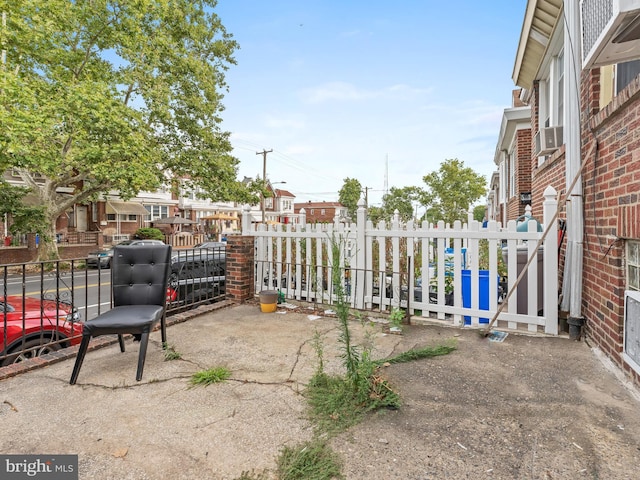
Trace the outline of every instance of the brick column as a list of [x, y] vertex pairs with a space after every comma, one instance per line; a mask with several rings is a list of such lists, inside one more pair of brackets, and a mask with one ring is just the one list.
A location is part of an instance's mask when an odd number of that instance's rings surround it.
[[226, 295], [228, 299], [240, 302], [252, 299], [255, 293], [254, 282], [254, 245], [255, 241], [253, 236], [229, 235], [227, 239], [226, 256]]

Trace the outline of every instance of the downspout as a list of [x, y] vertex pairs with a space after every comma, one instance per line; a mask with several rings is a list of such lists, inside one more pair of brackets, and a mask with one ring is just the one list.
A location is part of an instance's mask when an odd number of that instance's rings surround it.
[[[579, 0], [569, 0], [564, 2], [565, 27], [564, 32], [564, 90], [565, 108], [563, 116], [563, 125], [565, 142], [566, 184], [568, 199], [566, 206], [567, 226], [567, 245], [564, 268], [561, 310], [569, 312], [568, 322], [570, 329], [570, 338], [576, 340], [580, 339], [584, 319], [582, 315], [583, 243], [584, 228], [581, 168], [580, 76], [581, 68], [579, 8]], [[579, 177], [572, 191], [568, 191], [575, 177]]]

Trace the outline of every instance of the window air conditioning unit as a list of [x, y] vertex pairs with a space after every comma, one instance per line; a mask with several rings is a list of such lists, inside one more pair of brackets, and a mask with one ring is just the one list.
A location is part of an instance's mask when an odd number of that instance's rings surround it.
[[640, 58], [640, 0], [580, 0], [580, 17], [582, 36], [582, 54], [583, 68], [587, 69], [624, 62]]
[[535, 136], [535, 155], [540, 156], [549, 155], [556, 151], [563, 143], [563, 126], [555, 126], [557, 127], [541, 128]]
[[636, 372], [640, 374], [640, 292], [628, 290], [625, 293], [624, 324], [623, 358]]

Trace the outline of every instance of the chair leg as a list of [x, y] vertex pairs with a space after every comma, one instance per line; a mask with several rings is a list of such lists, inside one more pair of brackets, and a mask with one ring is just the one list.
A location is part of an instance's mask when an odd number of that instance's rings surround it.
[[122, 334], [118, 334], [118, 340], [121, 352], [125, 352], [125, 347], [124, 338]]
[[165, 349], [167, 340], [166, 337], [166, 311], [162, 314], [161, 321], [161, 330], [162, 348]]
[[139, 354], [138, 365], [136, 379], [139, 382], [142, 378], [143, 372], [148, 342], [149, 336], [149, 332], [145, 332], [141, 334]]
[[75, 384], [81, 367], [89, 344], [91, 337], [90, 335], [83, 335], [82, 339], [77, 355], [72, 374], [70, 381], [71, 386]]

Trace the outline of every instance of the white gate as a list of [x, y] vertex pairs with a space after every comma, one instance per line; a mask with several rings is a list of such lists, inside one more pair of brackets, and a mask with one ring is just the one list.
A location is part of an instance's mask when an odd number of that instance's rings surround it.
[[[284, 293], [287, 298], [330, 305], [334, 300], [332, 280], [333, 269], [337, 266], [346, 296], [354, 309], [388, 311], [395, 307], [408, 309], [413, 318], [420, 317], [476, 326], [489, 322], [499, 308], [499, 303], [514, 286], [517, 278], [530, 256], [534, 257], [518, 288], [509, 295], [508, 305], [503, 306], [495, 326], [511, 329], [525, 328], [531, 332], [558, 333], [557, 301], [558, 274], [557, 227], [554, 220], [547, 228], [540, 249], [535, 248], [544, 234], [538, 231], [537, 222], [529, 220], [526, 231], [518, 231], [516, 221], [510, 221], [504, 229], [494, 221], [484, 227], [478, 222], [470, 219], [466, 225], [456, 221], [452, 227], [441, 222], [436, 225], [407, 223], [399, 223], [397, 214], [389, 226], [382, 222], [375, 226], [366, 219], [366, 210], [362, 204], [358, 209], [356, 223], [342, 223], [306, 225], [304, 220], [297, 224], [277, 225], [251, 224], [249, 215], [243, 215], [243, 235], [255, 236], [256, 256], [255, 290], [275, 289]], [[555, 218], [557, 208], [556, 191], [549, 186], [545, 192], [543, 225]], [[503, 269], [508, 279], [502, 290], [499, 270], [503, 254], [507, 258]], [[339, 249], [339, 265], [333, 265], [333, 248]]]

